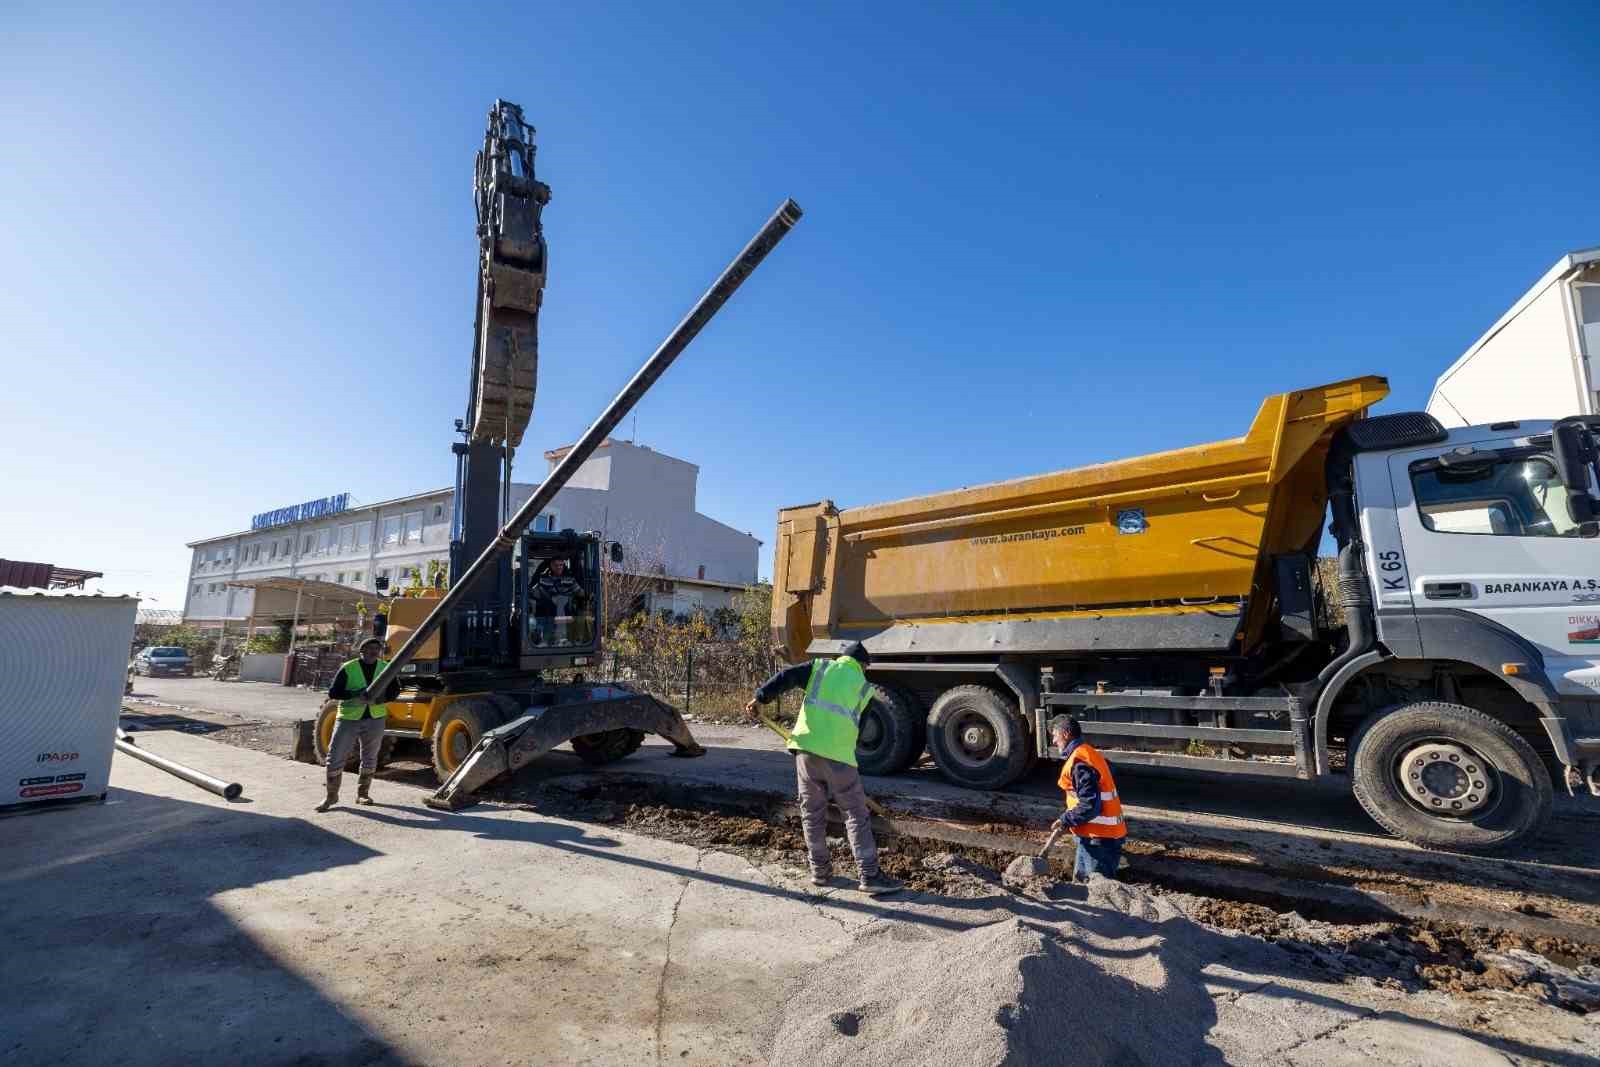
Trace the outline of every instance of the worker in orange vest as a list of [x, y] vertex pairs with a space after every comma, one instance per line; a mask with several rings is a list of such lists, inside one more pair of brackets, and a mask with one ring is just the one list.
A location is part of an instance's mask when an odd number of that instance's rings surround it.
[[1080, 724], [1074, 716], [1059, 716], [1051, 722], [1051, 740], [1065, 760], [1058, 782], [1065, 795], [1065, 809], [1040, 854], [1044, 856], [1064, 830], [1069, 830], [1078, 838], [1073, 876], [1075, 880], [1085, 880], [1096, 874], [1114, 878], [1119, 865], [1126, 826], [1116, 785], [1108, 762], [1100, 752], [1083, 740]]

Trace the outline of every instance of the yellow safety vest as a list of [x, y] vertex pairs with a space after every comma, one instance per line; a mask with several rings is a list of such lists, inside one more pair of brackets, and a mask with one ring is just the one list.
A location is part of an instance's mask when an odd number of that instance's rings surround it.
[[[339, 719], [354, 720], [362, 718], [366, 708], [370, 706], [372, 718], [384, 718], [387, 714], [386, 705], [381, 703], [368, 704], [361, 702], [347, 699], [340, 702], [338, 712]], [[347, 689], [353, 692], [358, 692], [367, 686], [367, 682], [361, 668], [361, 661], [357, 658], [346, 662], [340, 669], [344, 673]], [[373, 678], [376, 678], [388, 665], [388, 661], [380, 659], [375, 666]]]
[[813, 661], [804, 700], [791, 736], [789, 749], [803, 751], [856, 767], [856, 749], [860, 717], [870, 700], [870, 686], [859, 663], [851, 657], [842, 656], [832, 660], [820, 659]]

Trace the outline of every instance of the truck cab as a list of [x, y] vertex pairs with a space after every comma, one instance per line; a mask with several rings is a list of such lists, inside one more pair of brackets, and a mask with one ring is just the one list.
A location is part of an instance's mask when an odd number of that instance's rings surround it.
[[[1392, 658], [1429, 664], [1433, 673], [1452, 673], [1473, 679], [1478, 703], [1499, 707], [1501, 716], [1527, 724], [1530, 712], [1538, 716], [1537, 728], [1525, 731], [1570, 778], [1600, 776], [1600, 524], [1594, 520], [1593, 490], [1597, 478], [1592, 455], [1559, 453], [1557, 427], [1583, 430], [1591, 419], [1507, 422], [1440, 431], [1440, 439], [1426, 445], [1360, 453], [1354, 459], [1354, 475], [1379, 647]], [[1504, 683], [1485, 690], [1485, 674]]]

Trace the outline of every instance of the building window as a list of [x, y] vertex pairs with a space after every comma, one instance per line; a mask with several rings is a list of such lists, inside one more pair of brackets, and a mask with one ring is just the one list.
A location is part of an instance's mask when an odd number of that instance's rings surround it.
[[202, 590], [202, 586], [199, 582], [193, 585], [192, 594], [196, 596], [200, 595]]
[[292, 553], [293, 537], [285, 537], [282, 542], [282, 556], [289, 557]]
[[364, 581], [364, 571], [356, 571], [352, 573], [351, 584], [356, 585], [362, 585]]
[[423, 535], [423, 512], [419, 510], [406, 513], [404, 517], [404, 532], [403, 539], [406, 544], [421, 543]]
[[390, 568], [380, 568], [375, 573], [375, 577], [385, 582], [389, 580], [391, 573]]
[[332, 553], [335, 548], [338, 534], [336, 528], [329, 527], [318, 530], [317, 555], [324, 555]]
[[371, 524], [363, 522], [355, 527], [355, 551], [364, 552], [368, 550], [370, 544]]
[[337, 572], [336, 581], [339, 584], [345, 584], [346, 572]]
[[311, 551], [313, 539], [311, 535], [307, 534], [304, 538], [301, 550], [301, 554], [304, 555], [309, 554]]
[[276, 559], [279, 553], [279, 543], [275, 538], [270, 547], [269, 561]]
[[355, 548], [356, 525], [346, 525], [339, 528], [338, 535], [339, 552], [343, 554], [353, 552]]
[[704, 564], [700, 564], [698, 567], [698, 571], [697, 575], [698, 579], [703, 580], [705, 579], [705, 571], [706, 569]]
[[433, 517], [436, 521], [442, 519], [442, 504], [435, 504], [434, 508]]
[[402, 519], [398, 516], [391, 516], [383, 519], [381, 545], [386, 548], [400, 544]]
[[558, 529], [559, 517], [559, 511], [551, 511], [540, 514], [536, 519], [533, 527], [535, 531], [546, 532], [553, 532]]

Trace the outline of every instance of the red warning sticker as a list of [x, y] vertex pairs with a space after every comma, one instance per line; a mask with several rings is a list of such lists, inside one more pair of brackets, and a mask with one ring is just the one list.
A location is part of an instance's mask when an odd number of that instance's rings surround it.
[[30, 798], [54, 796], [74, 793], [80, 791], [83, 787], [81, 782], [31, 786], [20, 790], [19, 795], [24, 798]]

